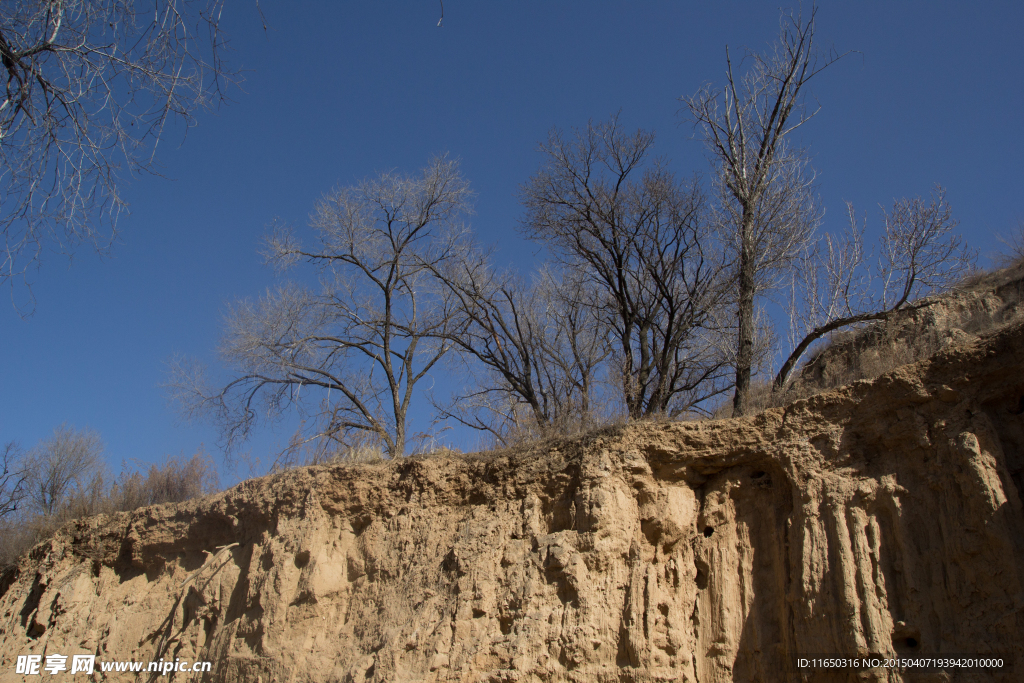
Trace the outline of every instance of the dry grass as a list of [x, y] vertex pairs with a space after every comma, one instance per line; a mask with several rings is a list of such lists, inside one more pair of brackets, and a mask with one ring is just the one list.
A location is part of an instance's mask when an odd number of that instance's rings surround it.
[[991, 271], [978, 271], [970, 275], [957, 285], [955, 289], [966, 291], [982, 291], [989, 290], [997, 292], [1008, 285], [1015, 285], [1019, 287], [1024, 279], [1024, 253], [1019, 256], [1007, 257], [1001, 260], [1005, 265], [998, 269]]
[[341, 464], [378, 463], [387, 459], [381, 445], [365, 443], [352, 446], [335, 451], [328, 456], [312, 464], [334, 465]]

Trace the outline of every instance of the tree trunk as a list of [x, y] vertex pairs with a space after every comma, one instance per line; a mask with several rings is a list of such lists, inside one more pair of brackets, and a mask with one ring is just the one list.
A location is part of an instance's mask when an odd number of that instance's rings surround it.
[[405, 443], [406, 437], [405, 432], [404, 415], [400, 420], [396, 420], [396, 428], [394, 438], [394, 445], [389, 456], [393, 459], [399, 459], [405, 456]]
[[753, 239], [753, 216], [744, 210], [740, 254], [738, 312], [738, 343], [736, 363], [736, 373], [733, 416], [742, 416], [747, 412], [753, 354], [755, 274]]

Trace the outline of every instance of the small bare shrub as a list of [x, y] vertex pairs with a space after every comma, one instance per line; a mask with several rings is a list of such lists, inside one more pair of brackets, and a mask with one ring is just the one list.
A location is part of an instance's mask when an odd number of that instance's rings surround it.
[[148, 496], [147, 504], [155, 504], [180, 502], [211, 493], [217, 489], [218, 481], [215, 466], [210, 458], [201, 447], [190, 459], [168, 457], [162, 466], [152, 465], [145, 481], [144, 491]]
[[1011, 266], [1020, 264], [1024, 259], [1024, 221], [1022, 221], [1006, 236], [998, 236], [997, 239], [1004, 247], [1006, 251], [998, 257], [1002, 266]]

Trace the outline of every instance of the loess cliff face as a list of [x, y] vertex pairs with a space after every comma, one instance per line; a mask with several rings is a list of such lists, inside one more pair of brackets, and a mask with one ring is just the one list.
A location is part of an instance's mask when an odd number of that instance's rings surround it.
[[[93, 653], [103, 660], [210, 660], [213, 672], [184, 681], [697, 681], [1024, 680], [1024, 514], [1024, 325], [1017, 324], [871, 381], [864, 381], [749, 418], [709, 422], [634, 425], [517, 454], [411, 459], [391, 464], [308, 468], [245, 483], [212, 498], [80, 522], [39, 547], [0, 582], [0, 681], [16, 680], [16, 655]], [[797, 654], [868, 654], [997, 653], [1017, 661], [1015, 673], [901, 674], [797, 671]]]

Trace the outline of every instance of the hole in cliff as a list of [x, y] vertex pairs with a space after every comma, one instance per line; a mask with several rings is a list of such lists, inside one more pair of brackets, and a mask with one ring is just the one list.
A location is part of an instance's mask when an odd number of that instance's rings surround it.
[[[133, 547], [130, 538], [124, 538], [120, 546], [116, 563], [119, 568], [126, 569], [130, 572], [133, 571]], [[135, 571], [134, 574], [137, 575], [141, 572]], [[121, 579], [120, 583], [124, 583], [124, 579]]]
[[1020, 415], [1024, 414], [1024, 396], [1021, 396], [1016, 410], [1010, 410], [1011, 414]]
[[916, 632], [912, 635], [897, 634], [892, 637], [893, 647], [899, 651], [912, 650], [916, 650], [920, 647], [919, 636]]
[[702, 590], [707, 588], [708, 584], [708, 576], [706, 570], [703, 568], [698, 568], [696, 576], [696, 584], [698, 589]]
[[442, 567], [449, 572], [455, 572], [459, 567], [459, 560], [456, 551], [453, 547], [445, 556], [442, 562]]
[[301, 569], [308, 565], [310, 558], [310, 552], [308, 550], [299, 552], [295, 555], [294, 562], [295, 567]]
[[500, 629], [502, 634], [508, 635], [512, 632], [513, 618], [509, 617], [499, 617], [499, 623]]
[[764, 471], [759, 470], [752, 473], [751, 476], [752, 479], [759, 479], [765, 476], [766, 472]]
[[662, 534], [660, 520], [643, 520], [641, 523], [641, 531], [651, 545], [657, 545], [658, 541]]
[[703, 530], [703, 535], [705, 538], [709, 538], [713, 535], [714, 531], [713, 527], [709, 526], [706, 526]]
[[92, 575], [95, 577], [99, 577], [101, 572], [101, 562], [95, 559], [92, 563]]
[[206, 640], [208, 642], [210, 641], [211, 635], [215, 630], [217, 621], [216, 619], [216, 615], [212, 615], [208, 617], [203, 617], [203, 628]]
[[35, 629], [39, 624], [35, 624], [34, 617], [39, 605], [41, 598], [46, 586], [42, 581], [42, 577], [38, 572], [34, 579], [32, 587], [22, 609], [20, 614], [22, 627], [26, 628], [28, 634], [30, 638], [37, 638], [42, 632], [35, 633]]
[[480, 618], [486, 616], [486, 611], [482, 609], [477, 608], [473, 608], [472, 612], [473, 614], [473, 618]]
[[0, 573], [0, 598], [2, 598], [20, 575], [20, 571], [16, 565], [5, 569], [1, 575]]

